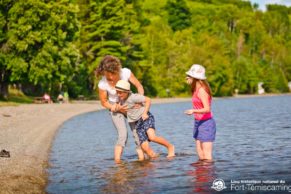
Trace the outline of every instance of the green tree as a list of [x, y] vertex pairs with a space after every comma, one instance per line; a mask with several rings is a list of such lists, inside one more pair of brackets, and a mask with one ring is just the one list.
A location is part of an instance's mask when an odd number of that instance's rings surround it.
[[130, 37], [127, 34], [129, 30], [129, 24], [126, 18], [126, 4], [124, 0], [111, 0], [107, 1], [97, 0], [89, 0], [90, 10], [88, 23], [83, 26], [85, 29], [87, 36], [83, 38], [83, 43], [87, 45], [87, 49], [86, 53], [87, 61], [92, 67], [89, 67], [92, 69], [96, 67], [103, 56], [107, 54], [111, 54], [118, 57], [123, 60], [125, 58], [127, 50], [129, 49], [127, 43]]
[[150, 0], [139, 1], [135, 0], [67, 0], [49, 1], [45, 0], [25, 1], [1, 0], [0, 8], [0, 92], [4, 97], [8, 84], [15, 83], [35, 84], [52, 92], [61, 86], [68, 87], [71, 96], [92, 94], [98, 80], [93, 76], [93, 72], [102, 57], [107, 54], [111, 54], [121, 58], [124, 67], [129, 67], [142, 83], [147, 95], [165, 97], [169, 88], [170, 95], [175, 96], [188, 95], [188, 88], [184, 81], [185, 73], [192, 64], [197, 63], [204, 65], [207, 70], [207, 76], [215, 96], [231, 95], [235, 89], [239, 89], [240, 93], [257, 93], [257, 82], [264, 82], [264, 86], [267, 92], [287, 92], [287, 84], [291, 79], [291, 39], [290, 29], [291, 9], [282, 5], [269, 5], [266, 12], [257, 10], [257, 6], [242, 0], [162, 0], [158, 1]]
[[101, 59], [106, 55], [111, 54], [121, 59], [123, 65], [130, 68], [135, 72], [137, 68], [135, 63], [143, 58], [143, 54], [141, 49], [140, 36], [140, 26], [143, 21], [140, 11], [140, 3], [135, 0], [131, 1], [119, 0], [111, 0], [107, 1], [99, 0], [88, 0], [86, 1], [80, 1], [81, 5], [85, 10], [81, 15], [80, 19], [82, 24], [80, 46], [82, 53], [82, 61], [87, 69], [87, 77], [89, 84], [93, 87], [93, 91], [96, 86], [96, 81], [92, 74], [93, 70], [97, 67]]
[[2, 15], [5, 15], [5, 24], [1, 31], [4, 32], [4, 38], [1, 38], [1, 66], [8, 74], [9, 79], [1, 80], [1, 84], [8, 84], [12, 82], [30, 82], [34, 84], [39, 84], [48, 91], [51, 92], [60, 88], [56, 87], [70, 81], [79, 56], [78, 50], [73, 43], [77, 34], [79, 26], [76, 16], [78, 10], [76, 6], [65, 0], [54, 2], [49, 2], [38, 0], [30, 0], [26, 1], [6, 1], [4, 12], [1, 8]]
[[191, 26], [191, 14], [187, 5], [185, 1], [183, 0], [168, 0], [166, 5], [166, 9], [168, 12], [168, 22], [171, 27], [174, 31], [181, 30], [185, 29]]

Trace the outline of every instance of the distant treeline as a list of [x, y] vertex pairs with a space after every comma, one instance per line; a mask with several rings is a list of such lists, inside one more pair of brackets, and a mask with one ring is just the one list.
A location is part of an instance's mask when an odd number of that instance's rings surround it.
[[232, 95], [236, 89], [241, 93], [253, 94], [257, 92], [257, 82], [263, 82], [266, 92], [288, 92], [288, 81], [291, 81], [291, 31], [290, 27], [291, 15], [291, 8], [281, 5], [268, 5], [266, 12], [258, 10], [258, 5], [247, 1], [231, 0], [84, 0], [0, 0], [0, 97], [8, 98], [8, 85], [14, 85], [18, 87], [27, 95], [38, 95], [48, 92], [53, 95], [63, 91], [68, 91], [71, 97], [96, 95], [97, 81], [93, 73], [102, 57], [107, 54], [115, 55], [121, 59], [124, 67], [130, 68], [144, 86], [146, 95], [163, 97], [168, 96], [181, 96], [188, 95], [189, 89], [185, 83], [185, 73], [193, 63], [205, 65], [207, 72], [207, 76], [215, 96], [223, 96]]

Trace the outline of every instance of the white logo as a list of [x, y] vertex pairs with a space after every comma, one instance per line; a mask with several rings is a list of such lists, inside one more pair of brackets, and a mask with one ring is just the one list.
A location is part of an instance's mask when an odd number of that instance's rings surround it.
[[225, 182], [221, 179], [215, 179], [213, 182], [212, 186], [210, 187], [213, 189], [217, 191], [223, 191], [221, 190], [228, 188], [225, 186]]

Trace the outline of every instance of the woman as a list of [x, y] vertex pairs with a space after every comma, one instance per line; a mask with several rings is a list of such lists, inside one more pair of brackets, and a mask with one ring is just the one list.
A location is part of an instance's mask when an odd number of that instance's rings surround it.
[[193, 136], [196, 140], [196, 150], [200, 161], [207, 162], [213, 162], [212, 155], [213, 143], [215, 139], [216, 129], [216, 124], [213, 118], [213, 113], [212, 115], [211, 108], [212, 96], [210, 87], [206, 79], [205, 73], [205, 69], [202, 65], [194, 64], [189, 71], [186, 72], [187, 76], [187, 82], [191, 87], [192, 95], [192, 99], [193, 109], [186, 110], [184, 114], [190, 115], [194, 114], [195, 120]]
[[[96, 76], [102, 76], [102, 78], [99, 82], [98, 86], [99, 90], [99, 96], [102, 106], [109, 110], [110, 110], [110, 114], [114, 125], [117, 130], [118, 134], [118, 138], [115, 146], [114, 153], [114, 158], [116, 163], [120, 163], [122, 153], [127, 141], [127, 130], [124, 113], [125, 114], [127, 110], [127, 106], [121, 106], [118, 102], [118, 97], [115, 88], [116, 83], [120, 80], [125, 80], [131, 82], [137, 89], [139, 94], [144, 94], [144, 90], [142, 85], [128, 68], [122, 68], [121, 63], [119, 59], [110, 55], [106, 55], [102, 60], [99, 66], [96, 70]], [[137, 147], [136, 150], [137, 151], [139, 160], [144, 160], [144, 155], [142, 150], [141, 150], [136, 130], [133, 130], [133, 133]]]

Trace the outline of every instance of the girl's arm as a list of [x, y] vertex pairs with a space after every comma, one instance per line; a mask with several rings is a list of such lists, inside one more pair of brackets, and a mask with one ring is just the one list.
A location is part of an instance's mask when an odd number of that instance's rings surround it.
[[129, 79], [129, 81], [136, 87], [139, 94], [144, 95], [144, 90], [142, 85], [134, 75], [132, 72]]
[[186, 111], [185, 112], [185, 113], [190, 115], [194, 113], [207, 113], [211, 112], [211, 108], [209, 102], [209, 95], [202, 87], [199, 91], [199, 95], [201, 99], [203, 106], [203, 108], [201, 109], [190, 109]]
[[148, 119], [148, 114], [150, 107], [151, 103], [151, 99], [150, 98], [145, 96], [145, 102], [144, 107], [145, 107], [142, 117], [143, 121], [144, 120]]
[[208, 113], [212, 110], [211, 109], [209, 102], [209, 94], [204, 90], [206, 89], [202, 88], [199, 90], [199, 94], [198, 95], [200, 96], [203, 106], [203, 108], [201, 109], [196, 109], [195, 108], [194, 113]]

